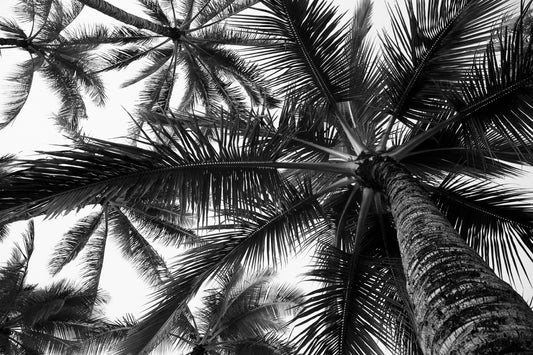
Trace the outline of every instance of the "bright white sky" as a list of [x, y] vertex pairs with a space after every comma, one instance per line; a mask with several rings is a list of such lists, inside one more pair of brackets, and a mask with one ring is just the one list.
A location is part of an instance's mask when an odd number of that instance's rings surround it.
[[[47, 119], [57, 107], [53, 96], [40, 80], [35, 80], [28, 102], [14, 124], [0, 132], [0, 154], [7, 153], [30, 152], [36, 150], [46, 150], [53, 149], [53, 144], [61, 144], [65, 142], [61, 135], [55, 128], [51, 120]], [[138, 315], [143, 310], [148, 290], [132, 271], [130, 266], [111, 248], [107, 248], [101, 286], [112, 296], [108, 309], [111, 316], [121, 316], [128, 312]], [[104, 138], [114, 138], [124, 136], [128, 126], [128, 120], [122, 107], [132, 108], [135, 97], [135, 88], [125, 90], [118, 87], [121, 80], [112, 76], [107, 76], [109, 101], [105, 109], [88, 106], [89, 121], [83, 126], [88, 134]], [[36, 253], [32, 259], [29, 282], [41, 282], [49, 279], [46, 264], [50, 253], [56, 244], [59, 237], [69, 229], [79, 218], [73, 214], [61, 219], [36, 223]], [[374, 0], [374, 25], [381, 28], [387, 16], [384, 0]], [[0, 14], [7, 17], [15, 0], [0, 0]], [[103, 17], [93, 10], [86, 7], [82, 19], [89, 22]], [[356, 2], [355, 0], [336, 0], [342, 10], [351, 10]], [[533, 181], [533, 171], [517, 182], [530, 188]], [[2, 51], [0, 62], [15, 60], [7, 51]], [[5, 257], [5, 253], [10, 251], [3, 245], [0, 254], [0, 263]], [[110, 1], [121, 6], [134, 3], [132, 1]], [[18, 223], [12, 230], [18, 232], [24, 228], [24, 224]], [[76, 266], [66, 270], [70, 275], [76, 275]], [[0, 80], [0, 88], [7, 87]], [[289, 270], [299, 270], [296, 265]], [[0, 78], [4, 77], [0, 68]], [[300, 260], [296, 264], [304, 262]]]

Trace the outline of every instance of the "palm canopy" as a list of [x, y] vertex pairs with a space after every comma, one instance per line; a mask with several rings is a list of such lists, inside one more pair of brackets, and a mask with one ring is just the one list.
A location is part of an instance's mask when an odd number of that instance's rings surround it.
[[[0, 44], [3, 50], [9, 48], [22, 49], [29, 58], [16, 63], [6, 78], [9, 82], [9, 88], [6, 94], [7, 100], [2, 114], [1, 129], [12, 122], [22, 109], [29, 95], [35, 72], [40, 73], [54, 92], [58, 96], [60, 104], [58, 112], [54, 117], [58, 125], [68, 133], [77, 135], [79, 131], [78, 122], [87, 117], [82, 93], [86, 93], [97, 105], [103, 105], [106, 98], [103, 81], [90, 69], [91, 57], [91, 51], [97, 45], [86, 41], [82, 43], [75, 33], [66, 29], [75, 19], [84, 7], [76, 3], [69, 6], [55, 0], [38, 0], [34, 1], [21, 1], [14, 13], [16, 19], [0, 18]], [[28, 26], [30, 31], [24, 31]]]
[[403, 270], [399, 268], [400, 250], [387, 199], [375, 175], [380, 163], [395, 162], [417, 180], [464, 239], [500, 274], [523, 275], [523, 258], [533, 258], [533, 214], [521, 190], [492, 183], [493, 179], [516, 174], [515, 163], [531, 165], [532, 127], [531, 103], [533, 69], [530, 36], [532, 29], [522, 21], [529, 8], [524, 5], [513, 24], [502, 22], [502, 13], [513, 14], [510, 3], [499, 1], [407, 1], [404, 6], [391, 9], [394, 18], [391, 33], [382, 37], [382, 46], [374, 47], [365, 37], [369, 28], [370, 1], [362, 1], [350, 26], [336, 26], [343, 21], [333, 8], [317, 0], [267, 0], [260, 13], [237, 19], [238, 24], [259, 37], [272, 33], [272, 39], [254, 53], [270, 58], [263, 63], [280, 75], [279, 83], [291, 89], [284, 108], [275, 118], [249, 113], [246, 130], [240, 123], [213, 120], [212, 135], [160, 116], [141, 148], [96, 140], [79, 143], [74, 150], [48, 153], [47, 158], [20, 162], [4, 180], [2, 221], [8, 221], [40, 214], [53, 216], [86, 205], [112, 203], [125, 207], [153, 203], [197, 212], [199, 223], [216, 223], [201, 238], [205, 243], [185, 252], [165, 290], [155, 294], [155, 308], [133, 329], [122, 353], [147, 353], [171, 332], [180, 319], [184, 305], [207, 279], [242, 263], [245, 267], [274, 266], [307, 245], [320, 243], [315, 270], [310, 275], [325, 286], [310, 295], [302, 310], [302, 320], [312, 331], [299, 335], [300, 345], [313, 338], [313, 350], [302, 344], [300, 351], [312, 353], [314, 348], [332, 354], [381, 353], [376, 339], [396, 353], [418, 353], [416, 333]]
[[82, 348], [81, 341], [93, 338], [97, 336], [102, 337], [103, 333], [112, 329], [117, 330], [117, 324], [109, 322], [99, 315], [99, 307], [105, 302], [104, 298], [93, 289], [73, 285], [63, 280], [57, 281], [45, 287], [40, 287], [26, 282], [28, 267], [34, 248], [34, 225], [31, 221], [23, 237], [22, 245], [16, 245], [9, 259], [0, 269], [0, 280], [2, 287], [0, 294], [0, 348], [3, 354], [57, 354], [74, 353]]
[[[101, 71], [124, 68], [141, 60], [142, 68], [122, 84], [124, 88], [143, 80], [144, 84], [139, 95], [140, 109], [146, 113], [152, 110], [165, 113], [170, 107], [176, 83], [180, 81], [184, 86], [177, 99], [179, 110], [188, 110], [199, 104], [209, 112], [221, 103], [237, 110], [247, 106], [255, 106], [263, 102], [274, 103], [264, 79], [252, 64], [243, 60], [235, 49], [238, 46], [248, 45], [253, 40], [247, 33], [229, 25], [227, 19], [259, 2], [250, 0], [184, 1], [138, 1], [148, 19], [137, 17], [103, 1], [92, 1], [80, 1], [126, 24], [141, 28], [128, 30], [128, 36], [121, 45], [101, 51], [99, 55], [101, 62], [95, 69]], [[100, 39], [105, 41], [106, 36], [117, 37], [117, 31], [111, 31], [106, 34], [100, 33]]]

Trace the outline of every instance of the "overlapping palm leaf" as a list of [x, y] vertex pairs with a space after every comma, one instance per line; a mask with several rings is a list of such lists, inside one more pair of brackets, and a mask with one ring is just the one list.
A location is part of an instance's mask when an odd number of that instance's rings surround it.
[[204, 290], [200, 309], [194, 311], [185, 306], [181, 309], [179, 316], [175, 318], [171, 332], [166, 341], [156, 349], [166, 345], [184, 351], [196, 349], [200, 349], [228, 354], [244, 354], [248, 351], [254, 351], [259, 354], [284, 354], [289, 353], [290, 346], [282, 340], [280, 332], [287, 326], [287, 319], [294, 311], [300, 296], [300, 291], [293, 287], [274, 283], [272, 272], [260, 272], [249, 275], [239, 267], [233, 267], [217, 274], [208, 289]]
[[209, 209], [220, 210], [223, 203], [236, 208], [245, 203], [251, 191], [275, 191], [280, 182], [276, 167], [284, 167], [283, 162], [275, 162], [288, 139], [281, 136], [261, 137], [258, 127], [251, 127], [242, 135], [241, 129], [236, 131], [229, 127], [224, 128], [219, 136], [211, 139], [199, 131], [186, 130], [180, 123], [174, 123], [169, 129], [160, 134], [170, 141], [171, 146], [164, 146], [152, 141], [147, 141], [147, 149], [93, 139], [78, 144], [76, 149], [49, 153], [47, 158], [23, 161], [17, 166], [17, 171], [6, 177], [5, 184], [9, 186], [1, 198], [4, 212], [3, 220], [12, 220], [24, 217], [19, 213], [34, 215], [45, 213], [52, 216], [88, 205], [113, 202], [126, 207], [153, 203], [163, 207], [179, 206], [185, 211], [195, 211], [200, 218], [207, 218]]
[[[108, 235], [117, 242], [125, 259], [132, 263], [142, 277], [153, 285], [161, 284], [168, 275], [166, 263], [139, 229], [119, 208], [107, 207], [80, 219], [75, 226], [64, 235], [55, 249], [49, 263], [50, 272], [54, 275], [61, 271], [64, 266], [75, 259], [82, 250], [84, 255], [83, 262], [87, 271], [86, 275], [89, 283], [98, 285], [103, 264]], [[150, 220], [144, 222], [149, 224]]]
[[527, 273], [527, 264], [533, 260], [533, 220], [531, 207], [528, 201], [528, 191], [494, 183], [484, 180], [460, 177], [451, 173], [439, 186], [430, 188], [433, 199], [455, 228], [471, 247], [475, 249], [499, 275], [505, 277], [515, 283], [529, 280]]
[[465, 76], [466, 70], [471, 67], [473, 57], [491, 37], [495, 21], [499, 20], [502, 13], [509, 9], [508, 4], [498, 1], [405, 1], [403, 7], [399, 2], [391, 7], [391, 33], [383, 37], [385, 60], [384, 64], [387, 92], [389, 99], [389, 110], [394, 119], [409, 125], [413, 122], [426, 120], [436, 112], [442, 112], [443, 90], [452, 81], [456, 81]]
[[[506, 147], [506, 151], [514, 150], [515, 156], [508, 154], [507, 158], [516, 159], [527, 162], [531, 160], [530, 147], [532, 142], [531, 131], [530, 107], [527, 103], [531, 94], [531, 46], [528, 38], [531, 27], [521, 26], [523, 14], [518, 14], [518, 19], [512, 24], [497, 31], [481, 55], [470, 57], [472, 68], [464, 72], [459, 81], [446, 87], [441, 91], [447, 105], [439, 107], [440, 111], [426, 127], [414, 126], [412, 138], [397, 149], [393, 156], [401, 158], [438, 132], [448, 128], [456, 133], [464, 147], [479, 151], [485, 151], [484, 155], [501, 155], [497, 148]], [[522, 10], [528, 12], [528, 6]]]
[[0, 337], [0, 349], [3, 354], [62, 354], [73, 351], [79, 347], [79, 341], [83, 338], [95, 335], [101, 331], [101, 327], [107, 326], [105, 319], [92, 314], [93, 308], [101, 306], [105, 300], [92, 289], [75, 287], [64, 281], [59, 281], [45, 287], [25, 283], [28, 270], [28, 266], [34, 247], [34, 224], [30, 222], [27, 230], [23, 236], [22, 246], [16, 245], [11, 256], [0, 269], [0, 280], [2, 284], [2, 289], [0, 293], [0, 326], [2, 330]]
[[272, 83], [298, 92], [299, 99], [321, 101], [332, 105], [346, 97], [347, 83], [350, 79], [349, 72], [344, 65], [343, 47], [347, 26], [342, 24], [341, 17], [336, 12], [334, 6], [326, 2], [308, 1], [304, 0], [284, 1], [273, 0], [264, 2], [267, 9], [261, 10], [259, 14], [239, 17], [236, 22], [246, 29], [259, 35], [264, 35], [264, 45], [252, 50], [252, 56], [260, 59], [261, 65], [265, 68], [270, 68], [275, 74], [277, 79]]
[[[263, 199], [257, 199], [253, 208], [254, 212], [242, 209], [225, 211], [226, 220], [212, 229], [219, 230], [201, 237], [203, 244], [185, 252], [172, 268], [174, 277], [165, 287], [153, 295], [153, 310], [142, 319], [124, 344], [122, 353], [150, 351], [166, 338], [176, 322], [180, 319], [179, 315], [186, 303], [200, 288], [204, 283], [219, 274], [227, 274], [236, 264], [251, 269], [259, 269], [263, 266], [278, 267], [286, 261], [288, 257], [318, 238], [327, 236], [329, 232], [329, 225], [323, 218], [314, 194], [287, 186], [281, 195], [286, 202], [278, 205]], [[265, 207], [271, 209], [266, 212]]]
[[296, 327], [301, 327], [303, 331], [294, 338], [303, 354], [384, 354], [383, 345], [395, 354], [419, 354], [413, 329], [411, 327], [408, 312], [398, 287], [402, 287], [398, 274], [403, 273], [398, 259], [388, 259], [378, 254], [361, 258], [353, 254], [344, 252], [331, 245], [322, 245], [315, 257], [314, 269], [309, 274], [311, 280], [322, 283], [320, 287], [308, 294], [302, 305], [302, 309], [298, 316]]

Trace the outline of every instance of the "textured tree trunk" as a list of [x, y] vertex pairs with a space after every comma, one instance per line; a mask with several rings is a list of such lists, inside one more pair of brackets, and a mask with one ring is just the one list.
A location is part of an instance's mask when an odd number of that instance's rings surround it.
[[416, 326], [420, 345], [425, 354], [533, 354], [533, 312], [522, 298], [506, 283], [497, 277], [476, 252], [469, 248], [429, 198], [423, 188], [399, 165], [391, 161], [380, 161], [373, 164], [371, 172], [375, 182], [382, 186], [388, 198], [397, 229], [402, 261], [407, 280], [407, 289], [414, 309]]
[[155, 23], [127, 12], [110, 4], [103, 0], [77, 0], [85, 5], [94, 9], [121, 22], [141, 29], [145, 29], [171, 38], [176, 34], [172, 28]]

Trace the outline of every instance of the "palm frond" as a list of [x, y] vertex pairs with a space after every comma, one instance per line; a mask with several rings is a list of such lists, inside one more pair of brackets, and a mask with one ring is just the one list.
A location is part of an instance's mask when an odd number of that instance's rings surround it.
[[6, 80], [9, 81], [8, 90], [4, 89], [3, 93], [8, 99], [1, 113], [2, 121], [0, 121], [0, 129], [4, 128], [13, 122], [13, 121], [20, 112], [28, 99], [33, 80], [34, 73], [38, 70], [42, 63], [42, 58], [32, 56], [32, 58], [16, 65], [14, 71], [7, 76]]
[[[297, 324], [307, 328], [295, 338], [304, 354], [320, 353], [343, 354], [383, 354], [383, 348], [378, 341], [395, 354], [419, 354], [413, 331], [406, 320], [406, 312], [395, 287], [395, 282], [391, 282], [393, 275], [389, 262], [382, 264], [371, 259], [354, 260], [353, 255], [339, 250], [332, 246], [325, 245], [317, 252], [315, 269], [309, 273], [313, 280], [323, 283], [323, 287], [309, 293], [306, 300], [301, 303], [302, 310], [298, 315]], [[355, 263], [358, 272], [354, 273]]]
[[[285, 207], [281, 206], [272, 218], [268, 218], [257, 226], [251, 225], [252, 218], [257, 219], [261, 222], [260, 211], [253, 214], [248, 213], [242, 218], [250, 219], [247, 225], [236, 226], [232, 220], [228, 221], [227, 231], [213, 233], [202, 237], [203, 244], [187, 251], [179, 260], [173, 270], [174, 279], [168, 282], [165, 288], [166, 292], [160, 291], [154, 294], [154, 307], [124, 343], [121, 353], [148, 351], [165, 339], [172, 330], [174, 324], [178, 319], [185, 302], [198, 290], [201, 285], [213, 275], [225, 272], [249, 258], [261, 259], [260, 263], [268, 263], [268, 258], [272, 258], [274, 265], [280, 260], [287, 257], [288, 249], [281, 243], [275, 240], [275, 233], [284, 233], [292, 236], [291, 230], [310, 229], [303, 222], [302, 216], [312, 212], [314, 198], [307, 200], [303, 199], [304, 203]], [[302, 220], [294, 225], [287, 223], [289, 212], [297, 209], [302, 209], [293, 219]], [[263, 257], [259, 254], [259, 250], [269, 250], [269, 255]], [[247, 248], [254, 248], [258, 251], [248, 256]], [[317, 226], [314, 232], [318, 234], [325, 232]], [[263, 201], [259, 200], [256, 205], [264, 207]], [[223, 229], [224, 225], [219, 225], [217, 229]]]
[[89, 26], [79, 25], [74, 27], [70, 27], [62, 31], [60, 36], [58, 42], [74, 47], [80, 47], [86, 51], [97, 48], [103, 50], [106, 44], [125, 45], [134, 43], [140, 46], [146, 46], [153, 42], [156, 38], [149, 34], [137, 29], [124, 26], [115, 26], [96, 24], [92, 24]]
[[487, 1], [453, 0], [432, 0], [428, 2], [416, 1], [405, 1], [405, 9], [397, 4], [391, 12], [392, 34], [384, 36], [385, 65], [387, 93], [390, 101], [389, 111], [393, 118], [408, 125], [419, 120], [430, 120], [434, 112], [441, 109], [443, 99], [443, 87], [454, 81], [465, 77], [475, 55], [490, 38], [494, 24], [509, 7], [505, 2], [494, 0]]
[[225, 296], [223, 312], [218, 318], [218, 327], [214, 330], [224, 339], [237, 341], [248, 338], [259, 338], [268, 334], [274, 333], [286, 327], [286, 323], [294, 314], [301, 295], [301, 291], [288, 285], [274, 284], [271, 272], [262, 274], [246, 275], [246, 279], [241, 280], [241, 282], [230, 289], [221, 289]]
[[81, 12], [84, 6], [81, 2], [73, 1], [68, 4], [54, 0], [53, 0], [51, 9], [42, 25], [38, 27], [37, 33], [35, 34], [37, 39], [49, 42], [56, 40], [61, 36], [61, 32], [74, 21]]
[[0, 18], [0, 32], [3, 32], [2, 35], [8, 37], [6, 38], [23, 39], [27, 39], [27, 36], [23, 29], [21, 28], [17, 22], [11, 19], [7, 18]]
[[35, 30], [37, 30], [42, 27], [44, 23], [46, 23], [53, 5], [57, 1], [53, 0], [22, 0], [14, 9], [14, 16], [22, 22], [32, 23]]
[[[139, 94], [139, 102], [141, 111], [151, 110], [157, 112], [168, 112], [170, 105], [170, 101], [172, 97], [174, 85], [177, 80], [176, 66], [178, 65], [174, 56], [170, 61], [170, 62], [161, 66], [147, 79], [144, 87]], [[142, 112], [140, 117], [143, 118], [150, 114], [150, 112]]]
[[[244, 60], [235, 52], [224, 48], [220, 48], [212, 46], [196, 46], [194, 49], [196, 55], [206, 67], [211, 75], [214, 79], [219, 78], [234, 81], [244, 90], [250, 100], [252, 105], [258, 105], [264, 101], [267, 103], [272, 102], [272, 97], [269, 98], [269, 88], [265, 81], [261, 76], [257, 66], [250, 63]], [[233, 102], [237, 103], [246, 99], [237, 98], [239, 99], [229, 100], [229, 105]]]
[[349, 73], [344, 67], [343, 45], [347, 25], [342, 23], [341, 16], [336, 14], [336, 8], [328, 2], [320, 1], [296, 0], [286, 1], [273, 0], [263, 2], [268, 9], [260, 11], [264, 14], [249, 16], [245, 15], [239, 16], [238, 23], [243, 29], [260, 34], [265, 36], [264, 45], [252, 50], [253, 58], [261, 57], [261, 67], [273, 72], [277, 79], [273, 81], [272, 85], [279, 85], [286, 89], [290, 87], [293, 91], [297, 91], [302, 99], [307, 99], [334, 105], [338, 101], [344, 101]]
[[165, 67], [169, 60], [171, 60], [173, 54], [173, 50], [170, 46], [166, 46], [162, 48], [157, 50], [153, 50], [147, 53], [146, 60], [146, 66], [140, 70], [137, 74], [133, 76], [122, 84], [121, 87], [126, 87], [134, 84], [142, 80], [159, 71], [166, 72]]
[[229, 254], [225, 258], [228, 263], [241, 263], [251, 268], [256, 268], [260, 265], [267, 265], [272, 268], [279, 266], [288, 260], [289, 256], [318, 238], [328, 234], [329, 226], [317, 201], [317, 196], [310, 187], [301, 184], [297, 189], [289, 185], [283, 188], [280, 185], [281, 194], [276, 195], [276, 203], [269, 199], [257, 199], [255, 209], [240, 209], [225, 212], [229, 224], [233, 223], [239, 227], [234, 233], [241, 236], [242, 242]]
[[452, 174], [445, 179], [437, 188], [431, 188], [433, 199], [459, 233], [471, 247], [475, 249], [495, 271], [500, 277], [504, 276], [513, 282], [522, 281], [524, 277], [529, 280], [527, 269], [524, 263], [528, 259], [533, 261], [533, 244], [531, 238], [533, 234], [533, 212], [527, 199], [531, 192], [515, 188], [507, 187], [484, 180], [460, 177]]
[[35, 215], [45, 213], [50, 216], [91, 204], [102, 204], [113, 200], [125, 206], [135, 206], [138, 202], [151, 203], [156, 202], [162, 206], [179, 205], [185, 211], [192, 210], [203, 216], [210, 206], [218, 211], [223, 204], [237, 208], [250, 199], [249, 194], [259, 194], [265, 191], [275, 191], [280, 182], [276, 167], [285, 165], [274, 162], [285, 144], [282, 137], [259, 138], [258, 131], [250, 130], [242, 141], [236, 139], [240, 132], [234, 132], [229, 127], [217, 140], [211, 140], [202, 133], [187, 131], [177, 122], [172, 122], [172, 135], [162, 130], [172, 144], [170, 148], [147, 142], [155, 150], [149, 150], [117, 143], [94, 140], [79, 143], [75, 150], [48, 153], [48, 158], [22, 161], [15, 172], [6, 177], [7, 186], [1, 199], [3, 204], [3, 221], [19, 218], [23, 215]]
[[84, 338], [80, 343], [80, 349], [75, 354], [82, 355], [102, 354], [107, 351], [112, 351], [121, 340], [126, 337], [129, 330], [136, 324], [136, 320], [130, 315], [126, 315], [124, 318], [110, 321], [101, 322], [95, 326], [94, 335]]
[[137, 225], [148, 236], [155, 241], [168, 246], [194, 245], [201, 242], [199, 236], [195, 234], [193, 230], [186, 228], [192, 222], [187, 220], [187, 216], [183, 217], [183, 214], [179, 208], [174, 211], [169, 212], [156, 206], [152, 206], [148, 209], [140, 207], [128, 207], [124, 210], [127, 217]]
[[169, 271], [164, 260], [153, 247], [144, 237], [137, 228], [126, 215], [122, 213], [120, 209], [114, 208], [109, 213], [109, 220], [114, 239], [118, 242], [123, 256], [130, 261], [139, 272], [140, 276], [144, 278], [152, 284], [159, 285], [163, 283], [165, 279], [169, 279]]
[[491, 150], [486, 138], [495, 135], [504, 140], [520, 154], [531, 156], [531, 147], [533, 140], [533, 122], [531, 118], [531, 107], [528, 103], [532, 96], [533, 64], [532, 56], [533, 50], [533, 43], [527, 39], [533, 31], [533, 27], [520, 26], [520, 20], [512, 29], [504, 28], [498, 33], [495, 40], [489, 43], [482, 58], [478, 59], [468, 76], [457, 89], [449, 93], [449, 100], [457, 112], [455, 120], [465, 144], [473, 149], [484, 148]]
[[153, 300], [151, 309], [132, 330], [118, 348], [117, 354], [148, 353], [161, 343], [167, 339], [178, 323], [183, 321], [183, 313], [187, 303], [196, 293], [204, 282], [217, 270], [225, 255], [237, 245], [241, 239], [229, 232], [222, 235], [205, 236], [206, 244], [189, 250], [183, 255], [177, 267], [171, 267], [173, 271], [173, 278], [163, 287], [152, 295]]
[[153, 20], [157, 22], [167, 26], [171, 26], [168, 15], [157, 0], [137, 0], [142, 6], [145, 13]]
[[34, 249], [34, 241], [35, 233], [32, 219], [28, 224], [27, 230], [23, 235], [22, 246], [17, 243], [5, 265], [0, 267], [0, 282], [3, 286], [0, 290], [0, 312], [5, 313], [18, 302], [17, 298], [21, 298], [29, 292], [32, 288], [25, 288], [25, 280], [27, 275], [29, 262]]
[[83, 250], [84, 254], [81, 260], [83, 261], [82, 268], [84, 285], [85, 283], [88, 289], [96, 293], [99, 285], [102, 272], [107, 242], [109, 235], [109, 229], [107, 215], [104, 215], [105, 220], [93, 234], [85, 245]]
[[[68, 338], [82, 330], [92, 321], [91, 315], [93, 307], [103, 304], [104, 300], [100, 295], [95, 295], [94, 291], [87, 288], [82, 288], [76, 287], [64, 280], [62, 280], [44, 288], [34, 290], [23, 302], [20, 310], [24, 324], [35, 330], [51, 333], [55, 333], [62, 337]], [[71, 328], [71, 334], [67, 328]]]
[[53, 60], [47, 61], [40, 71], [50, 84], [55, 93], [58, 97], [60, 102], [60, 107], [54, 118], [59, 127], [75, 137], [79, 134], [79, 121], [86, 118], [86, 111], [84, 102], [79, 90], [78, 83], [69, 75], [70, 73], [64, 70], [60, 64]]
[[206, 0], [200, 0], [196, 2], [197, 13], [191, 15], [191, 20], [194, 20], [194, 26], [190, 26], [194, 32], [196, 27], [208, 25], [225, 20], [247, 9], [260, 2], [259, 0], [218, 0], [214, 1]]
[[72, 261], [82, 250], [84, 248], [91, 237], [97, 230], [101, 223], [104, 212], [103, 209], [99, 212], [92, 213], [78, 221], [75, 226], [66, 233], [55, 248], [49, 263], [49, 270], [51, 274], [55, 275], [68, 263]]
[[[402, 163], [412, 172], [426, 181], [438, 178], [442, 179], [450, 172], [455, 172], [473, 177], [484, 178], [488, 175], [497, 178], [501, 178], [505, 176], [516, 176], [520, 170], [511, 164], [520, 164], [524, 162], [524, 158], [515, 152], [504, 140], [488, 136], [487, 139], [490, 143], [490, 149], [483, 147], [473, 150], [466, 146], [457, 130], [445, 129], [420, 144], [402, 159]], [[408, 142], [411, 136], [407, 135], [404, 140]]]

